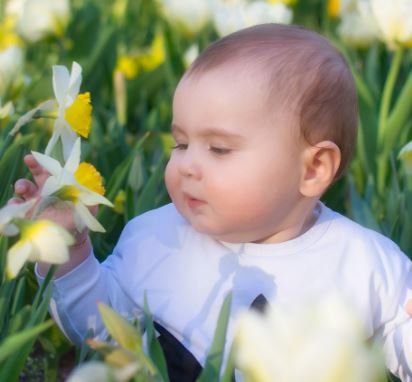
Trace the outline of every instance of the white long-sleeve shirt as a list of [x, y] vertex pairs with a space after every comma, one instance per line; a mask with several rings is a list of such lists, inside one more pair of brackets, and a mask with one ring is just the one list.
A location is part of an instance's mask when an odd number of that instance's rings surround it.
[[228, 333], [228, 345], [233, 337], [233, 322], [241, 311], [247, 309], [258, 295], [262, 294], [270, 301], [287, 305], [301, 305], [309, 299], [320, 298], [332, 291], [337, 291], [350, 299], [362, 318], [369, 335], [382, 338], [388, 368], [405, 382], [412, 382], [412, 321], [404, 309], [407, 300], [412, 297], [412, 273], [411, 262], [393, 242], [376, 232], [365, 228], [320, 204], [320, 214], [314, 226], [297, 238], [285, 242], [272, 244], [238, 243], [234, 244], [217, 241], [196, 231], [177, 211], [173, 203], [136, 217], [127, 224], [112, 254], [101, 265], [92, 254], [79, 266], [67, 274], [53, 281], [54, 291], [51, 307], [52, 314], [67, 336], [75, 343], [80, 343], [90, 327], [98, 334], [104, 333], [96, 304], [99, 300], [105, 302], [129, 319], [142, 316], [145, 292], [155, 321], [168, 330], [203, 364], [212, 341], [218, 315], [227, 292], [233, 293]]

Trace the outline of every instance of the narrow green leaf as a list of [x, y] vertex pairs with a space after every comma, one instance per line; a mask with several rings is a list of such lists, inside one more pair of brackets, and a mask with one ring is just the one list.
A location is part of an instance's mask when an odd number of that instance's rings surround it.
[[144, 302], [144, 312], [145, 326], [147, 342], [147, 347], [150, 357], [154, 364], [160, 376], [164, 382], [168, 382], [169, 381], [166, 361], [160, 344], [155, 334], [155, 331], [152, 316], [150, 312], [146, 294], [145, 293]]
[[352, 180], [348, 183], [350, 184], [350, 207], [352, 214], [353, 219], [360, 224], [365, 226], [378, 232], [381, 232], [381, 229], [372, 212], [371, 208], [365, 203], [356, 190]]
[[[8, 357], [13, 354], [20, 349], [23, 345], [32, 340], [36, 338], [39, 334], [47, 329], [53, 325], [53, 320], [49, 320], [29, 329], [23, 330], [25, 331], [12, 335], [8, 336], [0, 345], [0, 362], [2, 362]], [[0, 380], [9, 381], [9, 379], [0, 378]]]
[[[219, 381], [220, 373], [224, 354], [224, 350], [226, 342], [226, 335], [230, 314], [232, 295], [228, 294], [223, 302], [218, 319], [213, 341], [207, 357], [203, 371], [197, 380], [197, 382]], [[228, 369], [226, 373], [231, 372]]]
[[157, 165], [143, 189], [140, 194], [138, 198], [136, 210], [136, 215], [140, 214], [156, 207], [156, 198], [158, 194], [157, 190], [163, 182], [164, 170], [164, 156], [162, 156]]

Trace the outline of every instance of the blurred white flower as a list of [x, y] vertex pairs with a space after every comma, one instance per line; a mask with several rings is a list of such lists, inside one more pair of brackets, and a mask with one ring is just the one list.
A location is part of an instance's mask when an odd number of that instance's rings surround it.
[[77, 134], [87, 138], [90, 130], [92, 108], [90, 104], [90, 93], [85, 93], [79, 94], [80, 87], [82, 79], [82, 69], [77, 62], [73, 62], [70, 74], [66, 66], [56, 65], [53, 66], [53, 88], [58, 106], [58, 115], [55, 121], [53, 133], [49, 141], [45, 151], [46, 155], [50, 154], [59, 138], [61, 138], [64, 158], [66, 160], [77, 138]]
[[292, 10], [282, 3], [272, 4], [262, 1], [247, 2], [238, 0], [229, 2], [229, 1], [218, 0], [214, 3], [213, 10], [213, 22], [216, 30], [221, 37], [244, 28], [250, 27], [259, 24], [272, 22], [275, 23], [282, 23], [289, 24], [292, 20], [293, 14]]
[[411, 141], [402, 148], [399, 153], [398, 157], [403, 163], [405, 170], [405, 171], [408, 175], [412, 175], [412, 141]]
[[0, 51], [0, 98], [4, 99], [3, 98], [7, 95], [13, 92], [15, 88], [23, 84], [22, 70], [23, 68], [23, 57], [24, 57], [22, 49], [16, 45], [11, 45], [5, 49]]
[[187, 0], [157, 0], [162, 12], [167, 20], [185, 33], [190, 34], [195, 34], [205, 27], [210, 20], [210, 0], [199, 0], [195, 1]]
[[343, 14], [337, 30], [343, 41], [344, 41], [349, 45], [359, 48], [363, 48], [367, 47], [372, 43], [377, 40], [379, 32], [376, 22], [371, 13], [365, 12], [352, 11]]
[[68, 24], [70, 16], [70, 5], [69, 0], [13, 0], [8, 2], [6, 9], [6, 14], [15, 17], [19, 34], [26, 40], [30, 42], [36, 42], [50, 35], [62, 36]]
[[84, 363], [76, 367], [69, 377], [65, 382], [125, 382], [135, 375], [138, 369], [138, 365], [136, 363], [132, 363], [128, 365], [121, 368], [113, 368], [102, 362], [98, 361], [89, 361], [91, 362]]
[[46, 262], [52, 264], [61, 264], [65, 262], [69, 259], [69, 252], [68, 247], [74, 243], [73, 237], [64, 229], [55, 223], [47, 220], [39, 220], [37, 221], [24, 221], [19, 224], [20, 238], [9, 250], [7, 254], [7, 260], [6, 273], [8, 278], [14, 278], [23, 266], [26, 261], [30, 261], [34, 262], [39, 261]]
[[199, 54], [199, 47], [197, 44], [193, 44], [188, 48], [184, 54], [183, 59], [185, 66], [188, 67], [193, 63], [198, 56]]
[[367, 344], [362, 325], [353, 312], [339, 299], [331, 297], [318, 304], [294, 310], [277, 307], [269, 308], [264, 315], [256, 312], [250, 311], [241, 316], [237, 323], [234, 340], [236, 365], [248, 381], [255, 382], [270, 382], [274, 381], [291, 382], [374, 382], [381, 381], [384, 371], [381, 354]]
[[7, 205], [0, 209], [0, 234], [7, 236], [12, 236], [17, 235], [19, 231], [16, 225], [12, 223], [12, 219], [24, 219], [26, 215], [35, 204], [35, 198], [26, 202], [17, 204], [13, 204]]
[[65, 201], [74, 207], [74, 220], [78, 231], [81, 232], [85, 226], [94, 231], [105, 232], [103, 227], [90, 212], [87, 206], [93, 206], [99, 204], [103, 204], [112, 207], [112, 203], [103, 196], [104, 190], [100, 173], [90, 164], [86, 163], [80, 163], [80, 139], [78, 137], [63, 168], [56, 159], [37, 152], [31, 152], [39, 164], [45, 168], [51, 175], [46, 181], [41, 192], [42, 197], [53, 196]]
[[365, 14], [372, 14], [376, 21], [380, 32], [380, 37], [390, 49], [395, 49], [400, 46], [412, 47], [412, 0], [359, 0], [359, 10]]

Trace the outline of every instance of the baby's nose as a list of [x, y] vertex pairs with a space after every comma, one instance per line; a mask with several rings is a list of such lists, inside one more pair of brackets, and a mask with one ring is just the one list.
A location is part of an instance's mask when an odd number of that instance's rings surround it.
[[198, 155], [192, 150], [188, 148], [183, 154], [180, 159], [179, 164], [179, 171], [182, 176], [188, 177], [192, 177], [196, 179], [200, 179], [202, 172], [200, 163]]

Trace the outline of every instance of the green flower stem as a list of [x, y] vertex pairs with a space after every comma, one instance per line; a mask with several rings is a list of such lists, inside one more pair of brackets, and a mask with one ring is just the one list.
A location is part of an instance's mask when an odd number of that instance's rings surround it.
[[8, 148], [14, 137], [15, 136], [9, 133], [6, 137], [0, 148], [0, 161], [3, 156], [7, 148]]
[[387, 127], [387, 122], [391, 101], [393, 91], [399, 70], [402, 61], [403, 55], [403, 48], [399, 48], [395, 53], [392, 61], [388, 76], [385, 82], [380, 108], [379, 117], [378, 135], [379, 139], [379, 147], [382, 148], [384, 144], [384, 138], [386, 133]]
[[393, 91], [402, 61], [404, 50], [400, 47], [394, 54], [388, 76], [385, 83], [380, 107], [378, 127], [378, 147], [377, 170], [377, 188], [379, 196], [383, 196], [388, 168], [389, 154], [393, 147], [387, 147], [386, 137], [388, 133], [388, 119]]
[[412, 87], [412, 69], [405, 83], [393, 109], [388, 118], [387, 123], [387, 130], [389, 135], [390, 141], [394, 144], [397, 140], [398, 137], [408, 118], [411, 113]]

